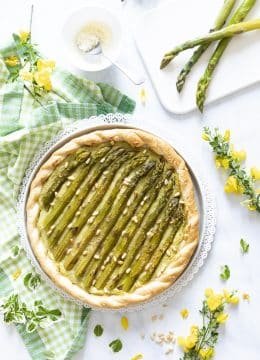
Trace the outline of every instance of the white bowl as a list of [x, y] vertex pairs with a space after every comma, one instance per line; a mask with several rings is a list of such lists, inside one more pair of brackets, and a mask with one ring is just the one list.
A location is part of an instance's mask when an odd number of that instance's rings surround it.
[[77, 46], [76, 39], [81, 30], [90, 23], [94, 22], [103, 24], [110, 29], [111, 34], [109, 43], [104, 52], [109, 56], [112, 61], [116, 61], [120, 53], [122, 41], [122, 27], [120, 22], [116, 15], [115, 15], [105, 8], [94, 6], [87, 6], [82, 8], [71, 14], [64, 24], [62, 34], [65, 46], [66, 52], [72, 64], [82, 70], [93, 72], [101, 71], [111, 66], [111, 62], [101, 55], [95, 55], [91, 56], [83, 53]]

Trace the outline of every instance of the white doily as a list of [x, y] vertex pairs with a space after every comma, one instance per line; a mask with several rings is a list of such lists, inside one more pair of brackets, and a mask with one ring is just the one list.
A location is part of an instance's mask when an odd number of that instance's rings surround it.
[[[28, 192], [31, 181], [34, 177], [39, 167], [49, 156], [53, 151], [71, 138], [97, 129], [104, 128], [119, 127], [137, 127], [152, 133], [153, 129], [141, 126], [134, 121], [132, 117], [120, 114], [108, 114], [106, 115], [94, 116], [88, 119], [78, 121], [73, 124], [62, 131], [49, 142], [44, 145], [34, 158], [26, 172], [21, 186], [17, 204], [17, 223], [22, 245], [25, 250], [27, 255], [35, 269], [49, 285], [67, 299], [75, 302], [80, 305], [84, 305], [80, 301], [73, 298], [56, 286], [41, 268], [32, 250], [28, 239], [26, 227], [26, 214], [25, 209]], [[211, 248], [216, 228], [216, 207], [214, 198], [207, 184], [198, 172], [199, 167], [196, 163], [192, 155], [187, 153], [187, 149], [179, 144], [177, 139], [171, 138], [160, 130], [156, 130], [156, 134], [172, 144], [185, 160], [191, 173], [195, 187], [197, 202], [199, 207], [201, 223], [200, 230], [200, 240], [198, 248], [189, 265], [184, 272], [170, 288], [146, 302], [141, 304], [122, 309], [121, 311], [132, 311], [141, 310], [149, 304], [156, 304], [164, 302], [169, 298], [172, 297], [191, 281], [194, 276], [203, 264]], [[100, 311], [119, 311], [121, 310], [98, 309]]]

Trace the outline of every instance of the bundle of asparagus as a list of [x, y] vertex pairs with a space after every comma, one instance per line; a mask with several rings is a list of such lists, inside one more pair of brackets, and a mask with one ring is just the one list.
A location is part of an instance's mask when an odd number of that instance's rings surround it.
[[211, 43], [218, 40], [219, 42], [209, 61], [208, 65], [203, 75], [199, 81], [196, 94], [196, 102], [200, 111], [203, 112], [206, 95], [209, 86], [214, 72], [220, 60], [232, 37], [250, 31], [260, 29], [260, 19], [251, 20], [246, 22], [243, 22], [246, 17], [255, 4], [257, 0], [244, 0], [232, 16], [227, 26], [223, 28], [234, 7], [236, 0], [225, 0], [223, 5], [213, 27], [208, 34], [183, 43], [175, 47], [169, 52], [165, 54], [161, 62], [160, 68], [163, 69], [182, 51], [192, 48], [197, 47], [193, 54], [181, 71], [177, 79], [176, 86], [178, 91], [181, 92], [184, 86], [186, 80], [193, 67], [198, 61], [202, 55], [208, 48]]

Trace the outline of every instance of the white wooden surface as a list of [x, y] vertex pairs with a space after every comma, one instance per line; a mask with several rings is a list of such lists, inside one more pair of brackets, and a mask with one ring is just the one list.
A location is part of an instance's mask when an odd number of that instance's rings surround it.
[[[223, 0], [210, 1], [206, 0], [170, 0], [164, 5], [147, 12], [141, 19], [136, 28], [136, 37], [139, 51], [144, 61], [146, 67], [152, 79], [154, 86], [163, 106], [169, 111], [179, 114], [186, 113], [196, 108], [196, 101], [195, 97], [198, 81], [204, 72], [210, 57], [216, 46], [212, 45], [192, 70], [181, 94], [176, 90], [176, 80], [180, 71], [193, 53], [194, 49], [188, 50], [177, 56], [167, 68], [160, 70], [159, 66], [163, 54], [184, 41], [206, 34], [213, 26], [216, 16], [223, 5]], [[209, 89], [207, 102], [212, 102], [255, 83], [260, 80], [259, 64], [260, 60], [260, 31], [239, 36], [230, 43], [214, 74], [214, 78]], [[247, 18], [260, 17], [260, 3], [258, 2]]]
[[[139, 89], [135, 87], [113, 68], [108, 71], [97, 75], [86, 75], [92, 79], [106, 81], [113, 84], [137, 100], [136, 118], [143, 124], [165, 129], [169, 132], [181, 134], [181, 139], [192, 150], [208, 176], [217, 197], [218, 207], [218, 225], [215, 245], [204, 267], [189, 286], [175, 298], [168, 302], [168, 308], [155, 307], [141, 312], [128, 315], [130, 326], [128, 332], [123, 332], [119, 323], [121, 315], [96, 312], [92, 312], [89, 327], [89, 332], [85, 347], [76, 357], [76, 360], [90, 360], [105, 359], [130, 360], [133, 355], [139, 352], [143, 353], [146, 360], [168, 359], [177, 360], [181, 357], [177, 346], [174, 354], [166, 357], [162, 348], [150, 341], [149, 336], [152, 332], [173, 330], [178, 334], [185, 334], [188, 330], [189, 326], [199, 321], [198, 311], [204, 290], [208, 285], [218, 290], [223, 287], [234, 288], [249, 292], [252, 298], [251, 304], [241, 303], [237, 310], [231, 310], [231, 315], [226, 327], [222, 330], [217, 350], [216, 360], [258, 360], [260, 352], [259, 331], [260, 313], [259, 309], [260, 297], [260, 277], [259, 256], [260, 252], [259, 231], [259, 215], [248, 212], [239, 205], [237, 198], [225, 195], [223, 191], [224, 176], [215, 169], [211, 154], [207, 146], [201, 139], [201, 131], [204, 124], [213, 127], [218, 126], [223, 129], [230, 128], [235, 142], [248, 151], [248, 164], [260, 165], [259, 155], [260, 105], [260, 86], [257, 85], [209, 106], [203, 118], [196, 112], [183, 116], [172, 115], [163, 109], [148, 79], [146, 85], [148, 97], [145, 108], [140, 104], [138, 98]], [[63, 65], [70, 68], [59, 44], [59, 34], [63, 19], [73, 8], [86, 4], [87, 0], [44, 0], [36, 0], [35, 5], [34, 38], [41, 46], [42, 51], [50, 57], [55, 58]], [[126, 5], [122, 6], [120, 0], [104, 0], [105, 3], [122, 15], [125, 24], [126, 36], [125, 44], [121, 59], [124, 64], [133, 66], [140, 71], [145, 71], [136, 50], [132, 36], [135, 21], [148, 9], [165, 1], [163, 0], [128, 0]], [[30, 4], [29, 0], [8, 2], [1, 0], [1, 18], [0, 25], [1, 41], [7, 41], [12, 32], [25, 26]], [[1, 359], [8, 360], [30, 360], [29, 356], [15, 328], [0, 322], [0, 335]], [[219, 267], [227, 263], [231, 269], [231, 277], [226, 285], [219, 280]], [[122, 352], [113, 354], [108, 347], [108, 343], [118, 337], [122, 339], [124, 346]], [[239, 241], [242, 236], [250, 243], [250, 253], [244, 257], [240, 254]], [[105, 330], [104, 335], [98, 339], [93, 336], [93, 328], [97, 323], [102, 324]], [[189, 319], [185, 321], [180, 318], [179, 311], [186, 306], [191, 312]], [[163, 321], [151, 322], [151, 315], [161, 313], [165, 315]], [[146, 333], [145, 341], [141, 339], [140, 333]], [[245, 66], [239, 73], [246, 71]], [[212, 3], [219, 0], [211, 0]]]

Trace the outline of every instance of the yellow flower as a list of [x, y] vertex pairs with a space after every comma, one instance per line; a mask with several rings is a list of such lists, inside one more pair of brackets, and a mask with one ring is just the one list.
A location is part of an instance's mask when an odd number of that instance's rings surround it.
[[250, 301], [250, 295], [247, 293], [243, 293], [242, 296], [243, 300], [248, 301]]
[[256, 210], [256, 206], [250, 203], [247, 205], [247, 209], [251, 211], [255, 211]]
[[242, 194], [243, 194], [244, 190], [244, 187], [241, 185], [239, 183], [235, 176], [229, 176], [227, 180], [224, 188], [225, 192], [229, 193]]
[[12, 278], [15, 280], [17, 280], [20, 276], [22, 272], [22, 270], [21, 269], [18, 269], [12, 274]]
[[217, 157], [215, 159], [215, 163], [217, 168], [223, 167], [224, 169], [228, 169], [229, 167], [229, 159], [225, 158]]
[[246, 152], [244, 150], [238, 151], [236, 151], [232, 149], [231, 151], [231, 155], [233, 158], [234, 159], [240, 162], [244, 161], [246, 158]]
[[144, 358], [142, 354], [140, 353], [138, 354], [137, 354], [130, 359], [132, 360], [143, 360]]
[[54, 69], [56, 64], [55, 65], [55, 61], [51, 60], [49, 60], [39, 59], [37, 62], [37, 70], [39, 71], [48, 70], [51, 74]]
[[30, 33], [26, 31], [20, 31], [19, 33], [19, 37], [22, 43], [25, 43], [28, 39], [30, 35]]
[[223, 300], [223, 296], [220, 294], [212, 294], [214, 295], [210, 295], [207, 299], [207, 304], [209, 308], [209, 310], [213, 312], [214, 311], [222, 304]]
[[147, 97], [147, 92], [145, 88], [141, 88], [139, 93], [139, 97], [142, 104], [143, 105], [147, 104], [146, 103]]
[[129, 326], [128, 318], [124, 316], [121, 318], [121, 325], [124, 330], [127, 330]]
[[185, 308], [181, 310], [180, 313], [180, 314], [184, 320], [185, 319], [188, 318], [189, 314], [189, 313], [188, 309]]
[[231, 130], [227, 129], [224, 134], [224, 139], [227, 143], [230, 139], [230, 131]]
[[206, 141], [209, 141], [210, 139], [209, 135], [204, 132], [202, 134], [202, 139]]
[[219, 324], [224, 324], [227, 320], [229, 315], [225, 313], [220, 313], [217, 317], [216, 319]]
[[229, 292], [228, 290], [224, 289], [223, 291], [223, 295], [226, 302], [232, 304], [237, 305], [239, 302], [239, 297]]
[[203, 360], [207, 360], [211, 359], [214, 355], [214, 349], [212, 348], [207, 348], [203, 349], [200, 349], [199, 354], [200, 358]]
[[5, 64], [11, 67], [13, 67], [20, 64], [19, 58], [16, 56], [11, 56], [5, 59]]
[[51, 75], [49, 71], [47, 70], [42, 70], [40, 71], [36, 71], [34, 74], [34, 79], [39, 86], [43, 87], [46, 91], [50, 91], [52, 88], [51, 79]]
[[214, 292], [212, 288], [207, 288], [205, 291], [205, 295], [207, 298], [215, 294], [214, 293]]
[[195, 347], [198, 340], [198, 334], [199, 330], [197, 326], [192, 326], [190, 330], [190, 334], [186, 338], [182, 337], [178, 337], [178, 344], [183, 348], [184, 352], [187, 352]]
[[33, 74], [31, 72], [24, 70], [20, 70], [19, 74], [22, 80], [26, 81], [30, 81], [30, 83], [33, 79]]
[[260, 169], [255, 167], [254, 167], [252, 168], [251, 168], [250, 172], [252, 177], [253, 177], [254, 180], [260, 180]]

